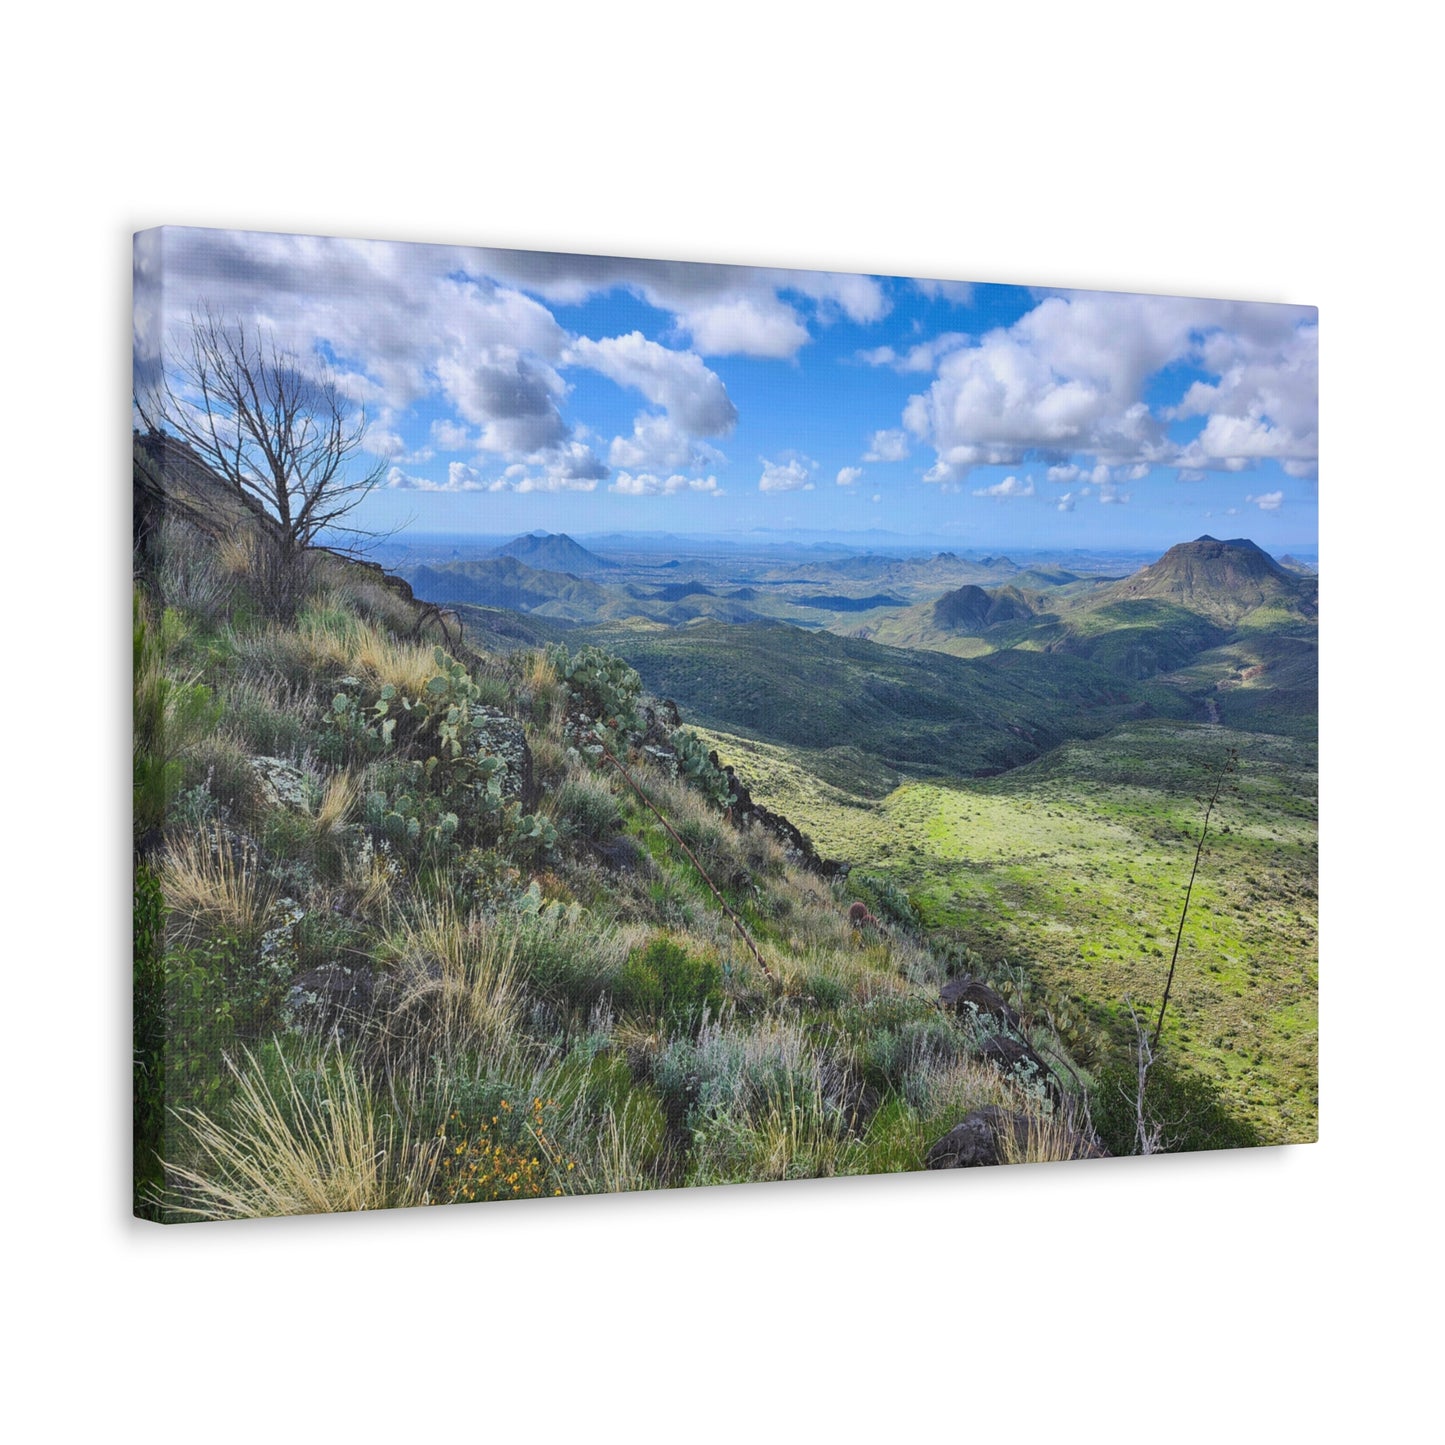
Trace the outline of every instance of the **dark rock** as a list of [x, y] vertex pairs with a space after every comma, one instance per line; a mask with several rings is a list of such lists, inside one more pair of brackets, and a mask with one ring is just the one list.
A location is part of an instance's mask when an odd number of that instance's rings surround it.
[[[963, 1121], [931, 1147], [924, 1161], [928, 1169], [945, 1169], [992, 1166], [1004, 1162], [1006, 1152], [1002, 1142], [1012, 1130], [1014, 1150], [1021, 1155], [1027, 1150], [1032, 1124], [1027, 1115], [993, 1106], [987, 1106], [970, 1112]], [[1066, 1129], [1061, 1136], [1067, 1141], [1069, 1158], [1076, 1159], [1107, 1157], [1107, 1152], [1074, 1130]]]
[[593, 851], [600, 861], [611, 871], [628, 873], [636, 871], [651, 862], [643, 848], [633, 837], [624, 833], [618, 833], [593, 844]]
[[351, 968], [335, 962], [310, 970], [293, 981], [285, 1002], [285, 1013], [291, 1028], [301, 1032], [343, 1032], [359, 1027], [371, 1012], [376, 1001], [376, 979], [370, 968]]
[[1002, 1035], [996, 1035], [984, 1041], [977, 1050], [977, 1056], [996, 1065], [1003, 1072], [1026, 1082], [1036, 1079], [1041, 1080], [1051, 1095], [1057, 1098], [1059, 1094], [1058, 1084], [1048, 1067], [1031, 1046], [1017, 1039]]
[[847, 876], [849, 864], [821, 858], [810, 839], [788, 819], [755, 800], [747, 787], [731, 765], [723, 765], [714, 750], [709, 756], [714, 766], [721, 768], [735, 801], [729, 811], [733, 822], [741, 828], [751, 821], [775, 839], [782, 847], [790, 862], [823, 877]]
[[999, 1019], [1010, 1028], [1017, 1029], [1020, 1022], [1019, 1015], [994, 989], [970, 976], [964, 975], [948, 981], [941, 990], [940, 1001], [945, 1007], [961, 1014], [972, 1011]]
[[925, 1162], [928, 1169], [947, 1169], [992, 1166], [1001, 1163], [1000, 1136], [1005, 1130], [1011, 1129], [1020, 1149], [1026, 1144], [1029, 1130], [1029, 1120], [1025, 1115], [1002, 1110], [996, 1106], [987, 1106], [973, 1111], [929, 1149]]

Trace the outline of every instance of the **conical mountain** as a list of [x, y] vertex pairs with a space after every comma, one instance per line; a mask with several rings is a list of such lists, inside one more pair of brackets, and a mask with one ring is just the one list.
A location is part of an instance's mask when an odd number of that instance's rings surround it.
[[1253, 542], [1243, 538], [1222, 541], [1207, 535], [1170, 548], [1159, 561], [1090, 597], [1091, 606], [1136, 599], [1152, 599], [1171, 602], [1197, 613], [1232, 622], [1261, 606], [1278, 605], [1295, 612], [1313, 613], [1315, 602], [1314, 583], [1288, 571]]
[[617, 564], [596, 555], [567, 535], [540, 532], [520, 536], [496, 549], [491, 555], [495, 557], [511, 556], [538, 570], [581, 575], [615, 568]]

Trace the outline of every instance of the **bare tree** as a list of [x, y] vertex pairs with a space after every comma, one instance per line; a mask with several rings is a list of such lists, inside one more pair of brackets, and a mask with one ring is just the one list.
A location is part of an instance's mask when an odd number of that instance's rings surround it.
[[355, 469], [368, 421], [363, 408], [352, 405], [326, 367], [307, 363], [280, 348], [272, 335], [239, 322], [225, 324], [209, 311], [190, 317], [189, 332], [163, 376], [136, 405], [142, 419], [151, 430], [169, 429], [239, 499], [262, 512], [274, 525], [274, 539], [282, 565], [295, 562], [323, 530], [358, 539], [372, 534], [340, 523], [380, 481], [387, 464], [383, 460], [363, 473]]

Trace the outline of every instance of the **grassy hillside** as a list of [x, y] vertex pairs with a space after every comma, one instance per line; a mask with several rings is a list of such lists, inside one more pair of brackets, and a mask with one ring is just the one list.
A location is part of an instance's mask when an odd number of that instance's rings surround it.
[[140, 540], [135, 601], [136, 1207], [164, 1220], [210, 1219], [923, 1168], [930, 1146], [980, 1107], [1000, 1108], [999, 1159], [1066, 1158], [1095, 1147], [1085, 1107], [1092, 1080], [1016, 978], [1017, 1022], [940, 1008], [940, 986], [962, 966], [986, 973], [986, 963], [926, 935], [886, 885], [825, 880], [800, 869], [765, 828], [729, 820], [726, 782], [688, 735], [647, 719], [638, 679], [623, 662], [592, 649], [474, 650], [377, 571], [314, 552], [279, 616], [245, 528], [202, 525], [164, 519]]
[[1194, 707], [1173, 689], [1133, 684], [1085, 661], [1015, 651], [972, 661], [780, 626], [729, 627], [708, 623], [677, 632], [629, 629], [591, 630], [587, 634], [628, 659], [654, 694], [675, 699], [689, 716], [724, 730], [745, 732], [805, 750], [810, 768], [832, 785], [872, 794], [889, 790], [903, 775], [942, 778], [998, 772], [1033, 759], [1070, 736], [1095, 736], [1128, 717], [1143, 714], [1188, 715]]
[[1098, 739], [1072, 742], [1002, 777], [946, 784], [910, 782], [877, 803], [817, 782], [807, 755], [779, 745], [708, 732], [704, 738], [752, 779], [755, 792], [794, 819], [826, 855], [868, 859], [910, 896], [926, 923], [953, 933], [996, 965], [1021, 964], [1092, 1012], [1100, 1027], [1122, 1038], [1122, 1000], [1157, 1009], [1203, 812], [1195, 798], [1231, 748], [1239, 753], [1237, 785], [1218, 812], [1195, 886], [1165, 1038], [1178, 1056], [1213, 1080], [1268, 1138], [1313, 1139], [1317, 1120], [1317, 783], [1314, 746], [1286, 738], [1156, 721], [1126, 725]]

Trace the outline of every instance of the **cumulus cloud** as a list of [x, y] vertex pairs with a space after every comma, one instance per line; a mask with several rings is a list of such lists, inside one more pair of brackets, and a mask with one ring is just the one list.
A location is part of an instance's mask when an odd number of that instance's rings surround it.
[[840, 469], [836, 477], [836, 484], [840, 486], [852, 486], [861, 479], [864, 473], [861, 467], [848, 466]]
[[1064, 493], [1058, 500], [1056, 504], [1056, 510], [1060, 512], [1073, 512], [1076, 508], [1076, 504], [1073, 493]]
[[[1030, 457], [1053, 458], [1061, 470], [1073, 465], [1066, 458], [1084, 453], [1095, 466], [1146, 470], [1153, 464], [1212, 470], [1265, 457], [1302, 462], [1315, 454], [1316, 327], [1309, 309], [1173, 298], [1077, 293], [1047, 297], [1011, 327], [999, 328], [940, 357], [932, 386], [909, 399], [902, 420], [909, 431], [938, 452], [927, 481], [958, 481], [980, 464], [1014, 465]], [[1164, 367], [1185, 360], [1220, 379], [1193, 384], [1178, 406], [1156, 415], [1144, 400], [1145, 383]], [[1198, 438], [1182, 448], [1167, 435], [1166, 421], [1206, 416]], [[1066, 472], [1051, 479], [1070, 482]]]
[[863, 458], [864, 462], [893, 462], [905, 460], [909, 454], [909, 444], [907, 434], [900, 430], [879, 430], [873, 434], [869, 447]]
[[940, 357], [967, 344], [971, 338], [965, 333], [948, 332], [913, 346], [902, 352], [897, 351], [891, 346], [885, 345], [857, 352], [857, 359], [874, 366], [885, 366], [904, 373], [919, 373], [931, 371]]
[[374, 455], [387, 459], [397, 458], [407, 451], [406, 443], [398, 433], [382, 425], [374, 424], [367, 427], [362, 440], [363, 448]]
[[923, 295], [932, 299], [941, 298], [960, 305], [967, 305], [972, 300], [974, 288], [971, 282], [915, 279], [913, 283], [916, 289]]
[[494, 348], [481, 355], [439, 357], [434, 368], [444, 393], [464, 418], [482, 428], [479, 447], [494, 453], [513, 454], [534, 451], [563, 441], [571, 434], [558, 405], [567, 387], [553, 366], [511, 348]]
[[1246, 502], [1258, 506], [1262, 511], [1271, 512], [1279, 510], [1284, 500], [1284, 494], [1282, 490], [1278, 490], [1259, 495], [1252, 495], [1246, 496]]
[[812, 463], [801, 457], [792, 457], [780, 462], [773, 462], [762, 458], [762, 473], [759, 483], [759, 490], [766, 492], [783, 492], [813, 489], [813, 483], [809, 480]]
[[474, 438], [468, 428], [448, 419], [438, 419], [431, 423], [430, 434], [434, 442], [445, 452], [454, 452], [466, 450], [474, 445]]
[[449, 468], [447, 481], [441, 482], [407, 473], [399, 466], [391, 466], [386, 476], [385, 485], [390, 488], [431, 492], [458, 492], [487, 490], [490, 486], [478, 471], [459, 463], [452, 463]]
[[664, 414], [643, 412], [635, 418], [631, 437], [614, 437], [609, 450], [609, 460], [612, 466], [634, 470], [669, 470], [714, 464], [724, 459], [716, 449], [691, 437]]
[[1009, 475], [1000, 482], [974, 491], [972, 495], [980, 497], [991, 497], [1003, 499], [1031, 497], [1036, 494], [1032, 477], [1021, 480], [1016, 475]]
[[581, 338], [567, 351], [568, 362], [598, 371], [621, 386], [639, 391], [650, 403], [663, 409], [670, 421], [692, 435], [707, 436], [727, 434], [737, 422], [737, 412], [722, 381], [695, 353], [675, 351], [645, 338], [639, 331], [622, 336], [596, 340]]
[[674, 474], [665, 478], [646, 473], [634, 475], [622, 471], [609, 486], [608, 490], [630, 496], [667, 496], [690, 492], [721, 496], [723, 492], [714, 476], [703, 478]]
[[1099, 486], [1099, 504], [1108, 505], [1112, 504], [1121, 505], [1128, 504], [1131, 499], [1131, 494], [1124, 492], [1116, 485], [1112, 483], [1105, 483]]
[[695, 348], [704, 355], [737, 355], [789, 359], [810, 339], [809, 318], [826, 325], [839, 316], [865, 325], [882, 318], [891, 307], [885, 290], [875, 278], [858, 275], [532, 252], [487, 251], [477, 253], [484, 270], [527, 291], [560, 304], [576, 304], [608, 290], [624, 289], [673, 316], [679, 330], [689, 335]]

